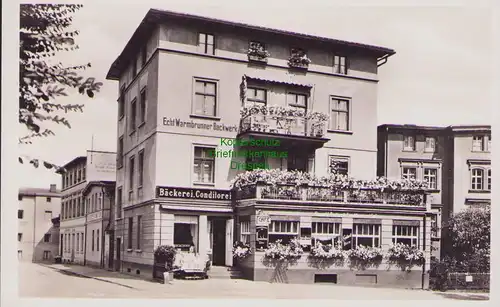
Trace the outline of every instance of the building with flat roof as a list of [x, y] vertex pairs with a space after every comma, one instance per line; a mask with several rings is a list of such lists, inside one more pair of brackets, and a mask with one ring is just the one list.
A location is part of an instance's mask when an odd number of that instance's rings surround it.
[[59, 254], [59, 227], [57, 219], [59, 217], [61, 205], [61, 195], [55, 184], [51, 184], [49, 189], [39, 188], [20, 188], [18, 194], [18, 232], [17, 236], [18, 244], [18, 256], [19, 260], [36, 262], [51, 261]]
[[[107, 79], [119, 82], [116, 199], [116, 260], [123, 272], [149, 276], [155, 273], [153, 250], [160, 245], [174, 245], [182, 254], [194, 249], [196, 253], [209, 256], [213, 266], [233, 266], [232, 243], [240, 240], [249, 244], [254, 254], [236, 264], [246, 277], [253, 280], [273, 280], [276, 271], [263, 263], [265, 249], [277, 241], [287, 242], [297, 236], [308, 250], [318, 241], [333, 244], [344, 238], [346, 250], [362, 245], [387, 249], [394, 242], [405, 242], [418, 246], [429, 259], [430, 225], [425, 192], [408, 199], [397, 193], [343, 188], [333, 189], [310, 185], [291, 187], [282, 184], [270, 187], [260, 181], [231, 191], [231, 181], [249, 168], [269, 168], [282, 179], [294, 173], [329, 176], [332, 171], [362, 180], [376, 178], [377, 152], [377, 101], [378, 69], [395, 51], [391, 49], [192, 15], [151, 9], [147, 14], [109, 70]], [[371, 283], [409, 287], [426, 287], [426, 268], [405, 273], [385, 263], [377, 268], [353, 270], [346, 266], [333, 266], [323, 271], [308, 263], [305, 256], [286, 272], [289, 282], [312, 283], [324, 277], [341, 284]]]

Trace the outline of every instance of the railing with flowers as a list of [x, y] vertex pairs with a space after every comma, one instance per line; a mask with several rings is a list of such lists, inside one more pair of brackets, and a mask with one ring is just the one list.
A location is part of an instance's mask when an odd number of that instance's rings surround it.
[[278, 240], [274, 243], [269, 243], [268, 248], [265, 250], [264, 257], [270, 260], [277, 260], [282, 261], [286, 260], [295, 261], [301, 258], [303, 251], [299, 241], [293, 238], [289, 244], [282, 244], [282, 240]]
[[248, 257], [251, 253], [250, 245], [249, 244], [237, 241], [238, 242], [234, 242], [233, 247], [233, 258], [237, 259], [238, 260], [242, 260]]
[[324, 245], [320, 242], [316, 242], [316, 244], [311, 250], [309, 256], [309, 258], [313, 258], [321, 260], [343, 260], [345, 257], [345, 251], [343, 251], [342, 246], [339, 244], [338, 246], [334, 246], [330, 244], [328, 245]]
[[260, 43], [256, 42], [251, 42], [249, 46], [249, 48], [247, 52], [249, 61], [267, 62], [267, 59], [270, 55], [268, 51], [266, 50], [264, 45]]
[[236, 191], [236, 198], [241, 200], [254, 198], [259, 199], [271, 199], [294, 200], [308, 202], [362, 203], [373, 204], [389, 204], [425, 207], [429, 199], [425, 196], [426, 182], [411, 180], [391, 181], [383, 177], [371, 181], [363, 180], [358, 180], [335, 174], [325, 177], [318, 177], [311, 174], [295, 171], [285, 171], [276, 169], [268, 170], [255, 170], [238, 174], [232, 182], [232, 186]]
[[425, 258], [423, 251], [422, 251], [415, 246], [411, 246], [400, 243], [392, 245], [387, 252], [386, 256], [390, 262], [396, 263], [401, 269], [409, 272], [414, 265], [418, 266], [422, 266]]
[[291, 55], [290, 56], [288, 60], [288, 65], [291, 67], [299, 68], [303, 68], [307, 69], [311, 61], [307, 56], [306, 52], [302, 50], [297, 48], [298, 49], [292, 49]]
[[289, 107], [275, 106], [268, 106], [250, 105], [242, 108], [240, 112], [241, 118], [240, 133], [250, 131], [284, 134], [315, 137], [322, 137], [326, 131], [326, 123], [329, 117], [325, 114], [320, 112], [305, 112], [302, 110]]

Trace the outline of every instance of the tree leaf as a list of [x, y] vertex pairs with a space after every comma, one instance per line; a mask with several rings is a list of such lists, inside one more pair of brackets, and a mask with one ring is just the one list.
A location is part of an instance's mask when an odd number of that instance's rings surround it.
[[20, 156], [18, 159], [18, 161], [22, 164], [23, 164], [23, 160]]
[[94, 94], [92, 90], [87, 90], [87, 95], [91, 98], [95, 97], [94, 96]]
[[48, 169], [52, 169], [54, 165], [49, 163], [45, 161], [43, 162], [45, 163], [43, 163], [46, 168]]

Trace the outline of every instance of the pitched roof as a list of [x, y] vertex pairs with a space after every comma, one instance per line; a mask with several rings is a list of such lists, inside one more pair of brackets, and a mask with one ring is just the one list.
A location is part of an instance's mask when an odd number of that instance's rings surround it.
[[202, 22], [207, 24], [230, 27], [234, 29], [241, 29], [249, 31], [264, 33], [270, 33], [305, 40], [314, 41], [346, 47], [364, 50], [373, 54], [378, 57], [389, 56], [395, 54], [394, 50], [388, 48], [329, 38], [277, 29], [231, 21], [165, 10], [154, 9], [150, 9], [137, 28], [121, 53], [113, 63], [110, 68], [105, 79], [117, 80], [122, 72], [128, 64], [132, 54], [136, 53], [140, 47], [150, 35], [155, 26], [169, 19], [179, 19], [192, 22]]
[[60, 190], [56, 190], [56, 192], [53, 192], [46, 188], [35, 188], [23, 187], [19, 189], [18, 194], [24, 196], [36, 196], [57, 197], [61, 197]]

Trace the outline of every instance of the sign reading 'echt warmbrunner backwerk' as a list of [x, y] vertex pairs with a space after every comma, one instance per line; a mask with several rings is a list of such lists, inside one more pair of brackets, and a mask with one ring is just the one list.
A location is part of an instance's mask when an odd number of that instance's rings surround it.
[[231, 200], [231, 190], [226, 190], [204, 189], [191, 188], [171, 187], [157, 186], [156, 192], [157, 198], [163, 198], [186, 199], [213, 200]]

